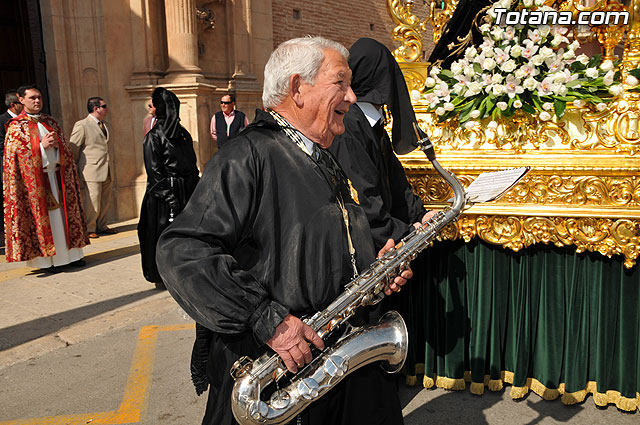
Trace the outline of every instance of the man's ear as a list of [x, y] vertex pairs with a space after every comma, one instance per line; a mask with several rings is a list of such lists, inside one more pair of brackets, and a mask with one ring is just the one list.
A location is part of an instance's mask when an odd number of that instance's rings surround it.
[[301, 91], [302, 84], [303, 82], [301, 76], [298, 74], [293, 74], [289, 79], [289, 89], [290, 95], [297, 107], [301, 108], [304, 103], [303, 98], [303, 94]]

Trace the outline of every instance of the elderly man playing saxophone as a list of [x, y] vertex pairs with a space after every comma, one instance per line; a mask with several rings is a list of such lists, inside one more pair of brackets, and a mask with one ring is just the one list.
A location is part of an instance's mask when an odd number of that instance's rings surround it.
[[[326, 308], [344, 289], [353, 276], [371, 265], [376, 256], [366, 215], [352, 197], [348, 180], [328, 149], [335, 136], [344, 132], [343, 117], [356, 98], [350, 86], [351, 72], [347, 64], [348, 52], [342, 45], [320, 37], [307, 37], [285, 41], [272, 54], [265, 68], [263, 100], [266, 111], [258, 110], [254, 121], [232, 140], [208, 163], [201, 179], [186, 208], [159, 240], [157, 258], [160, 272], [170, 293], [198, 324], [211, 330], [206, 372], [210, 390], [203, 424], [228, 425], [236, 423], [230, 409], [233, 380], [229, 373], [231, 366], [241, 355], [256, 358], [270, 348], [280, 356], [289, 371], [296, 372], [312, 360], [311, 345], [323, 350], [325, 342], [299, 318]], [[402, 424], [403, 420], [394, 376], [385, 374], [374, 362], [350, 374], [338, 385], [296, 417], [291, 423], [310, 425]], [[408, 268], [391, 280], [384, 289], [386, 296], [398, 291], [413, 274]], [[378, 255], [391, 249], [394, 241], [390, 240]]]

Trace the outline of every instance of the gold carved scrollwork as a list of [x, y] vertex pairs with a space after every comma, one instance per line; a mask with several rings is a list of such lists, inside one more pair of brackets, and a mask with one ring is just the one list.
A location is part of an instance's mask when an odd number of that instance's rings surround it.
[[440, 12], [436, 12], [435, 4], [435, 0], [432, 0], [429, 5], [428, 17], [423, 21], [413, 13], [412, 9], [414, 4], [414, 0], [387, 0], [387, 10], [393, 21], [397, 25], [393, 30], [392, 34], [394, 41], [398, 41], [402, 44], [393, 51], [394, 57], [400, 62], [420, 62], [422, 58], [423, 42], [422, 33], [427, 29], [427, 24], [431, 23], [433, 27], [433, 38], [435, 43], [437, 43], [442, 33], [444, 27], [451, 17], [457, 5], [458, 0], [446, 0], [444, 9]]
[[640, 220], [587, 217], [574, 218], [552, 217], [502, 216], [473, 215], [463, 215], [456, 224], [457, 229], [445, 229], [438, 238], [451, 240], [462, 238], [467, 242], [475, 237], [480, 237], [484, 241], [517, 251], [537, 243], [553, 244], [559, 247], [571, 245], [576, 245], [576, 252], [597, 252], [608, 257], [620, 254], [625, 256], [625, 267], [629, 268], [633, 267], [640, 252]]
[[492, 145], [499, 149], [511, 149], [518, 153], [522, 153], [529, 149], [539, 149], [544, 145], [551, 142], [569, 146], [571, 138], [564, 121], [540, 121], [535, 116], [519, 111], [514, 116], [494, 121], [494, 128], [489, 125], [491, 120], [487, 118], [479, 122], [471, 129], [462, 128], [456, 119], [450, 119], [438, 124], [433, 115], [423, 118], [419, 121], [424, 127], [439, 151], [452, 149], [456, 150], [465, 147], [475, 148], [487, 144]]
[[588, 150], [599, 146], [619, 152], [634, 155], [640, 148], [640, 104], [634, 93], [628, 93], [625, 99], [614, 102], [609, 109], [602, 112], [583, 112], [582, 116], [587, 134], [582, 140], [575, 139], [571, 141], [572, 148]]
[[[551, 243], [557, 246], [575, 245], [578, 252], [598, 252], [609, 257], [618, 254], [625, 255], [625, 267], [633, 267], [640, 251], [640, 219], [593, 217], [538, 217], [514, 215], [478, 215], [464, 213], [453, 227], [449, 227], [441, 233], [440, 238], [451, 240], [462, 238], [467, 242], [477, 236], [487, 242], [517, 251], [537, 243]], [[529, 174], [502, 197], [497, 205], [513, 206], [524, 205], [556, 205], [560, 211], [568, 206], [585, 206], [637, 208], [640, 204], [640, 176], [615, 177], [611, 176], [573, 176]], [[408, 180], [417, 195], [427, 204], [446, 204], [452, 195], [450, 188], [439, 175], [426, 171], [408, 170]], [[478, 176], [459, 174], [459, 178], [465, 187]]]
[[[540, 175], [531, 173], [501, 197], [500, 203], [513, 205], [522, 204], [588, 206], [613, 207], [640, 207], [640, 176], [613, 177], [609, 176], [580, 176]], [[452, 194], [446, 182], [439, 176], [435, 174], [420, 175], [414, 172], [408, 172], [408, 180], [417, 195], [427, 204], [444, 203], [451, 198]], [[468, 186], [478, 175], [456, 175], [463, 185]]]

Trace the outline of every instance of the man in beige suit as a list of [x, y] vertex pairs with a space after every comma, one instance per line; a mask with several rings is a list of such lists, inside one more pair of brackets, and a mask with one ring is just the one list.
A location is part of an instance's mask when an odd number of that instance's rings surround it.
[[108, 146], [109, 132], [104, 122], [108, 110], [107, 105], [101, 97], [90, 97], [87, 102], [87, 107], [89, 114], [86, 118], [75, 123], [71, 134], [70, 141], [74, 156], [78, 169], [78, 173], [83, 183], [85, 217], [90, 238], [97, 238], [99, 233], [108, 234], [118, 233], [115, 229], [109, 229], [106, 225], [106, 219], [112, 196], [112, 165], [109, 158]]

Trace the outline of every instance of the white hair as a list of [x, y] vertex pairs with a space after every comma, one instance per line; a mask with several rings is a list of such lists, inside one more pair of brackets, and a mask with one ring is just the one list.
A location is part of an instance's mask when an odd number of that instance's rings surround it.
[[329, 49], [337, 51], [348, 61], [349, 51], [340, 44], [331, 40], [317, 36], [307, 36], [286, 41], [280, 44], [272, 53], [265, 67], [264, 76], [264, 85], [262, 99], [265, 108], [272, 108], [279, 105], [287, 95], [289, 91], [289, 77], [298, 73], [304, 82], [314, 85], [319, 70], [324, 59], [324, 51]]

